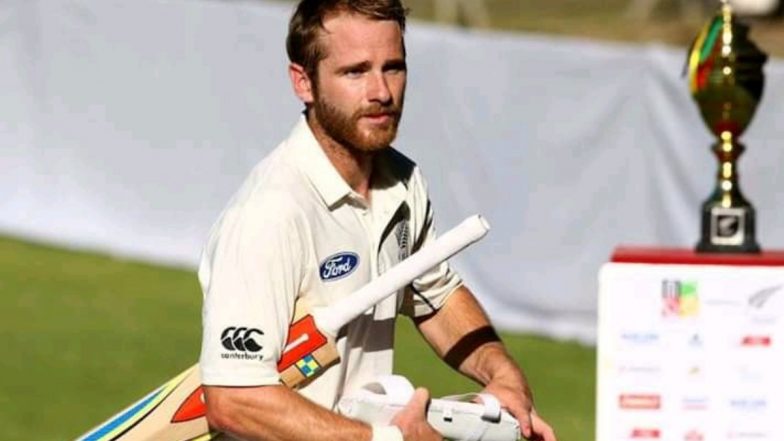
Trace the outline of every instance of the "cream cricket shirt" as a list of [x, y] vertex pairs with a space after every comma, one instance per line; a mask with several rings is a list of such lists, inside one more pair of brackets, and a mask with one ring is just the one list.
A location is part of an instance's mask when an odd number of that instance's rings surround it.
[[[432, 215], [425, 184], [416, 165], [397, 151], [389, 149], [377, 155], [369, 205], [345, 183], [320, 147], [303, 116], [286, 140], [257, 166], [231, 201], [212, 231], [201, 261], [199, 277], [204, 293], [202, 350], [200, 363], [204, 385], [253, 386], [279, 384], [276, 365], [285, 343], [296, 300], [301, 296], [314, 306], [327, 305], [355, 291], [435, 237]], [[336, 340], [341, 363], [331, 367], [300, 391], [302, 395], [332, 410], [343, 392], [359, 387], [375, 377], [392, 372], [394, 324], [398, 312], [415, 316], [427, 314], [441, 307], [450, 293], [462, 283], [445, 262], [420, 277], [410, 287], [391, 296], [342, 329]]]

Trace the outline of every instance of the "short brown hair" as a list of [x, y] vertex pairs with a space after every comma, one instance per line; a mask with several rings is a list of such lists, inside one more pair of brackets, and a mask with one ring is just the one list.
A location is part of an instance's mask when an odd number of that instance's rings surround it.
[[326, 56], [318, 43], [318, 32], [323, 29], [323, 22], [330, 15], [342, 12], [355, 13], [376, 20], [394, 20], [399, 24], [401, 31], [405, 31], [406, 16], [408, 11], [403, 5], [401, 0], [301, 0], [298, 5], [289, 23], [289, 31], [286, 42], [287, 53], [290, 61], [302, 66], [308, 75], [312, 76], [316, 74], [318, 63]]

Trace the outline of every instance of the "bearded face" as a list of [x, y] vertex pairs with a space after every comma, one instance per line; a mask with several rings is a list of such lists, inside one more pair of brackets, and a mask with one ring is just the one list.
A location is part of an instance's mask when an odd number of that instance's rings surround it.
[[320, 127], [324, 134], [347, 149], [363, 152], [371, 152], [386, 148], [395, 139], [402, 112], [407, 75], [402, 33], [397, 21], [376, 20], [355, 14], [337, 14], [324, 21], [324, 29], [319, 38], [319, 44], [325, 55], [309, 79], [312, 96], [304, 101], [308, 104], [310, 115]]
[[398, 127], [402, 113], [402, 105], [403, 95], [399, 96], [400, 102], [395, 103], [390, 100], [385, 103], [372, 103], [356, 108], [345, 108], [336, 103], [331, 102], [328, 98], [316, 92], [312, 110], [314, 115], [328, 136], [348, 148], [366, 152], [377, 151], [388, 147], [396, 137]]

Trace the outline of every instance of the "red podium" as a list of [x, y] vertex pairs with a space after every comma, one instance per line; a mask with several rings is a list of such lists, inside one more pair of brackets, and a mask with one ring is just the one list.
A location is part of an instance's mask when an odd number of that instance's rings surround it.
[[784, 251], [779, 250], [773, 251], [765, 251], [759, 254], [712, 254], [698, 253], [690, 249], [622, 246], [615, 249], [611, 258], [611, 262], [620, 263], [661, 264], [706, 265], [749, 266], [784, 266]]

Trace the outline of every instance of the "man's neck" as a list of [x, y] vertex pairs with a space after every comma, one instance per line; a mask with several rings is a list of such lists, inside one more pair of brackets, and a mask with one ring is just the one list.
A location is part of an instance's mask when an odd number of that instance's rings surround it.
[[370, 202], [370, 185], [373, 168], [373, 159], [374, 153], [370, 152], [363, 152], [358, 150], [341, 144], [328, 135], [323, 128], [315, 118], [308, 117], [307, 121], [316, 139], [329, 160], [344, 180], [353, 190], [364, 198], [368, 202]]

